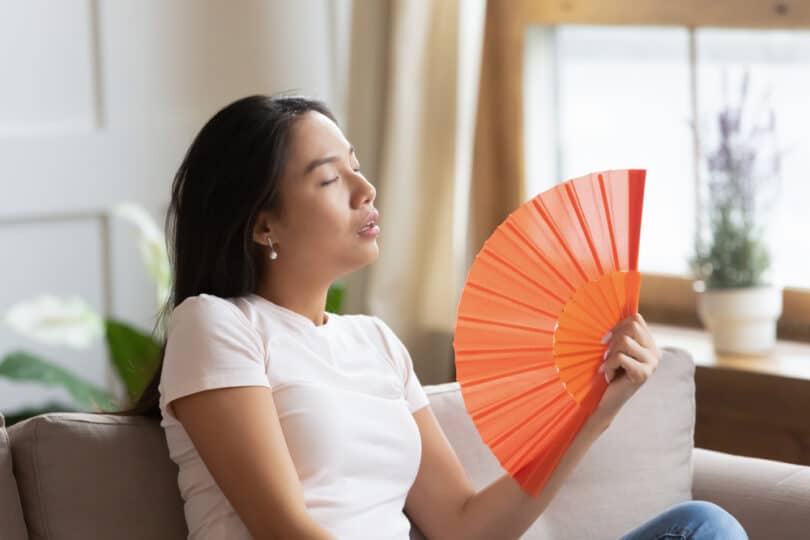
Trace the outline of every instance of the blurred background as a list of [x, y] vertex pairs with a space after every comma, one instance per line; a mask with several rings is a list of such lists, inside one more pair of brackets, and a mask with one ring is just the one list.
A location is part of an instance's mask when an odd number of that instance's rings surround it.
[[[7, 0], [0, 2], [0, 312], [0, 409], [6, 416], [127, 399], [139, 383], [121, 371], [152, 351], [149, 335], [155, 325], [166, 277], [161, 261], [162, 228], [172, 177], [197, 130], [221, 107], [248, 94], [298, 93], [322, 99], [332, 108], [376, 189], [383, 228], [380, 260], [341, 281], [341, 312], [375, 314], [387, 321], [407, 345], [424, 385], [454, 380], [452, 337], [459, 296], [472, 260], [492, 231], [519, 205], [560, 182], [595, 171], [630, 168], [648, 170], [639, 263], [643, 279], [641, 308], [661, 345], [684, 347], [695, 356], [698, 399], [697, 445], [810, 465], [810, 259], [807, 255], [810, 146], [810, 5], [756, 0], [685, 1], [643, 0], [633, 2], [494, 0], [291, 0], [261, 1]], [[728, 319], [745, 319], [737, 329], [720, 327]], [[721, 228], [717, 215], [733, 217]]]

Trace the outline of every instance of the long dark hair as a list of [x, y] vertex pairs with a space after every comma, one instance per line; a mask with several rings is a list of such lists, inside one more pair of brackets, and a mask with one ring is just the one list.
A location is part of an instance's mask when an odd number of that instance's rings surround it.
[[[292, 125], [301, 114], [312, 111], [318, 112], [337, 122], [329, 108], [321, 101], [298, 96], [274, 96], [254, 95], [234, 101], [218, 112], [204, 125], [191, 144], [173, 180], [170, 203], [165, 222], [167, 245], [172, 273], [172, 290], [166, 305], [160, 310], [155, 330], [165, 329], [172, 310], [187, 298], [204, 293], [226, 298], [255, 292], [261, 272], [261, 249], [253, 240], [253, 227], [258, 214], [262, 210], [280, 213], [279, 180], [288, 159]], [[166, 345], [163, 339], [159, 362], [151, 380], [131, 407], [122, 411], [100, 413], [128, 416], [139, 415], [160, 419], [158, 386], [160, 381]]]

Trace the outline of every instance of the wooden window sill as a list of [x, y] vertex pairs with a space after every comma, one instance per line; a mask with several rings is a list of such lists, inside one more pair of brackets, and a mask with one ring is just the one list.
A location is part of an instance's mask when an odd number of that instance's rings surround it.
[[672, 346], [687, 350], [692, 355], [697, 366], [737, 370], [805, 380], [810, 382], [810, 344], [796, 341], [778, 340], [774, 350], [768, 355], [751, 356], [738, 354], [721, 354], [714, 351], [710, 335], [706, 330], [653, 323], [649, 323], [649, 327], [659, 347]]

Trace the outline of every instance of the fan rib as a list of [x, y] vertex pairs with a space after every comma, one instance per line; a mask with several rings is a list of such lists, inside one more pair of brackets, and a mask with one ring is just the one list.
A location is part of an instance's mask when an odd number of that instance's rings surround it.
[[595, 333], [599, 332], [601, 328], [596, 326], [592, 325], [590, 321], [579, 318], [571, 314], [570, 310], [569, 312], [563, 312], [561, 315], [560, 320], [563, 320], [562, 314], [568, 320], [573, 321]]
[[583, 364], [591, 363], [595, 362], [594, 361], [593, 357], [589, 357], [584, 359], [575, 361], [565, 365], [561, 368], [558, 364], [558, 368], [561, 372], [570, 368], [578, 367]]
[[580, 351], [565, 353], [557, 353], [555, 356], [559, 358], [567, 358], [572, 356], [576, 356], [584, 354], [589, 354], [594, 353], [592, 354], [602, 353], [604, 350], [604, 348], [600, 346], [600, 347], [585, 348], [578, 350]]
[[545, 388], [556, 384], [560, 385], [559, 395], [561, 396], [565, 394], [560, 380], [556, 379], [548, 379], [517, 394], [509, 396], [493, 401], [486, 405], [473, 410], [468, 411], [473, 419], [480, 420], [484, 420], [495, 412], [503, 412], [503, 408], [519, 401], [526, 397], [531, 395]]
[[564, 303], [566, 299], [561, 298], [552, 291], [541, 285], [541, 284], [534, 280], [522, 271], [498, 255], [492, 250], [486, 246], [482, 248], [481, 252], [491, 257], [517, 274], [524, 279], [529, 282], [544, 293], [548, 295], [562, 303]]
[[556, 314], [546, 311], [502, 293], [496, 291], [483, 285], [470, 281], [468, 286], [472, 289], [476, 289], [497, 298], [502, 299], [550, 318], [556, 318]]
[[[640, 226], [642, 215], [642, 208], [645, 184], [643, 180], [639, 182], [631, 182], [632, 179], [638, 177], [640, 171], [628, 171], [628, 182], [632, 196], [629, 197], [629, 229], [628, 248], [630, 260], [629, 261], [630, 270], [638, 271], [638, 258], [640, 235]], [[639, 184], [638, 190], [632, 190], [633, 184]]]
[[585, 219], [578, 196], [574, 189], [572, 184], [565, 184], [565, 190], [568, 197], [572, 204], [579, 224], [597, 268], [599, 276], [605, 273], [602, 266], [590, 232], [585, 221]]
[[516, 235], [541, 261], [570, 289], [570, 293], [576, 292], [576, 287], [555, 267], [551, 263], [543, 252], [519, 229], [508, 218], [505, 222], [505, 227]]
[[[494, 446], [497, 445], [510, 436], [514, 432], [522, 428], [534, 419], [533, 417], [528, 417], [523, 420], [515, 423], [515, 425], [508, 430], [504, 431], [491, 439], [490, 441]], [[537, 411], [538, 414], [547, 409], [561, 400], [568, 400], [573, 398], [566, 392], [561, 391], [561, 392], [540, 406]], [[540, 429], [532, 434], [535, 435], [546, 430], [554, 424], [553, 420], [547, 425], [543, 425]], [[566, 409], [562, 408], [560, 413], [551, 418], [555, 421]]]
[[594, 341], [590, 340], [561, 340], [554, 342], [562, 345], [574, 345], [585, 346], [589, 347], [595, 345]]
[[613, 258], [615, 270], [620, 270], [620, 264], [614, 231], [614, 227], [611, 212], [611, 207], [606, 188], [603, 174], [599, 173], [598, 176], [600, 191], [606, 215], [611, 243], [611, 251]]
[[459, 316], [457, 320], [481, 324], [481, 325], [507, 328], [535, 333], [545, 334], [549, 335], [553, 334], [553, 331], [546, 330], [530, 326], [488, 319], [476, 318], [468, 316]]
[[565, 242], [560, 232], [549, 215], [547, 210], [541, 201], [536, 198], [531, 201], [531, 203], [537, 210], [550, 229], [568, 257], [580, 274], [580, 277], [586, 282], [590, 281], [584, 270], [571, 252], [570, 247]]
[[570, 416], [577, 406], [570, 394], [566, 392], [560, 395], [573, 402], [571, 406], [561, 408], [558, 413], [548, 420], [548, 422], [535, 432], [529, 440], [534, 439], [522, 452], [511, 457], [510, 461], [517, 462], [521, 468], [525, 463], [527, 456], [534, 454], [540, 446], [547, 442], [546, 439], [549, 433], [559, 430], [558, 420], [565, 418]]
[[497, 373], [491, 376], [471, 377], [466, 379], [465, 383], [468, 387], [486, 383], [507, 377], [510, 377], [533, 371], [539, 371], [543, 369], [548, 369], [554, 366], [550, 363], [544, 367], [541, 365], [535, 365], [519, 368], [509, 371], [505, 371]]
[[521, 347], [498, 347], [485, 349], [480, 347], [476, 347], [473, 349], [455, 349], [456, 354], [462, 354], [471, 356], [481, 354], [481, 355], [499, 352], [505, 353], [520, 352], [551, 352], [553, 347], [531, 347], [523, 346]]

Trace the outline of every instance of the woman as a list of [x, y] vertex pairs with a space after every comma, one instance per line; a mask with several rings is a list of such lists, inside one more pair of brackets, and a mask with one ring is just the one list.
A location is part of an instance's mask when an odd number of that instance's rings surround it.
[[[374, 261], [378, 255], [378, 212], [374, 209], [375, 189], [363, 176], [356, 154], [324, 103], [299, 97], [252, 96], [234, 102], [216, 114], [197, 135], [175, 177], [167, 220], [174, 276], [171, 316], [160, 368], [131, 413], [161, 417], [172, 459], [176, 462], [190, 538], [408, 539], [410, 524], [403, 510], [429, 538], [498, 539], [517, 538], [538, 518], [571, 471], [624, 404], [655, 370], [661, 355], [640, 315], [621, 321], [604, 340], [610, 342], [603, 368], [610, 384], [598, 408], [578, 434], [542, 493], [530, 498], [508, 474], [476, 493], [430, 408], [405, 347], [390, 328], [376, 316], [327, 314], [323, 308], [331, 282]], [[747, 538], [732, 516], [711, 503], [690, 502], [674, 507], [624, 538]]]

